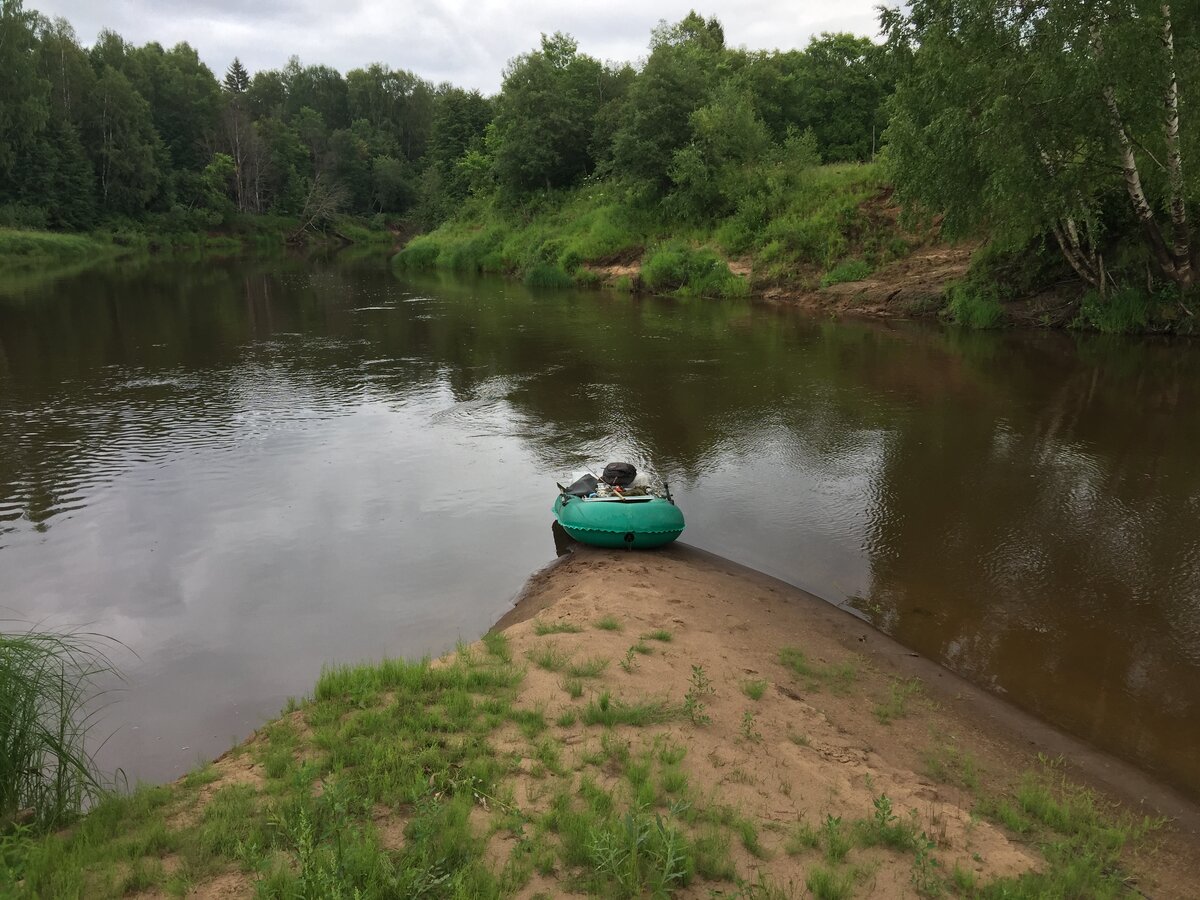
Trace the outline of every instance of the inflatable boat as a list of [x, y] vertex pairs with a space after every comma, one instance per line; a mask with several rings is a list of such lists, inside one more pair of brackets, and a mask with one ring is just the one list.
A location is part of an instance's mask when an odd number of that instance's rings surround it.
[[683, 514], [675, 504], [666, 485], [657, 490], [652, 482], [629, 464], [615, 463], [607, 466], [599, 479], [589, 473], [581, 475], [568, 487], [559, 486], [559, 494], [553, 505], [553, 512], [558, 522], [571, 538], [589, 545], [608, 548], [645, 549], [662, 546], [678, 539], [685, 526]]

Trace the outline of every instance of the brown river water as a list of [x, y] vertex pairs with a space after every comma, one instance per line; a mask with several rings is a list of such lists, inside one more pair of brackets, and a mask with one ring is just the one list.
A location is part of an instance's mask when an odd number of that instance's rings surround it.
[[646, 299], [596, 292], [533, 291], [504, 280], [396, 276], [382, 259], [129, 262], [51, 281], [0, 276], [0, 618], [49, 626], [84, 626], [124, 642], [112, 652], [126, 679], [102, 715], [100, 762], [139, 780], [164, 781], [225, 749], [311, 687], [324, 664], [437, 653], [481, 635], [506, 608], [529, 574], [555, 557], [550, 510], [554, 482], [581, 465], [621, 458], [652, 464], [667, 477], [689, 523], [682, 540], [774, 575], [848, 608], [909, 646], [1042, 717], [1200, 795], [1200, 343], [1053, 333], [975, 333], [910, 323], [835, 322], [753, 304]]

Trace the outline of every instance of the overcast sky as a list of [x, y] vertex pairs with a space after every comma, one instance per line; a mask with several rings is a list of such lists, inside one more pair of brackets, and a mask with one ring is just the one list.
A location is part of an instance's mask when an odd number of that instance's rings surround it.
[[[225, 0], [26, 0], [25, 8], [71, 21], [82, 44], [90, 45], [102, 28], [112, 29], [134, 44], [157, 41], [167, 47], [186, 40], [219, 77], [235, 55], [251, 70], [281, 67], [293, 53], [307, 64], [323, 63], [344, 71], [376, 61], [412, 71], [428, 79], [494, 93], [499, 87], [501, 70], [508, 59], [537, 46], [541, 32], [566, 31], [578, 39], [582, 51], [604, 60], [633, 61], [645, 56], [651, 29], [659, 20], [678, 21], [696, 4], [685, 0], [650, 3], [633, 0], [504, 3], [491, 0]], [[822, 31], [845, 31], [876, 36], [875, 0], [721, 0], [696, 6], [704, 16], [716, 15], [722, 21], [728, 45], [754, 49], [797, 48]]]

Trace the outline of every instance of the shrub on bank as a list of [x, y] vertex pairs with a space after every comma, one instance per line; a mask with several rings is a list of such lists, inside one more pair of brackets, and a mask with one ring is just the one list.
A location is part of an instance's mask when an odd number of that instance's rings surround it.
[[955, 285], [948, 291], [946, 313], [951, 320], [958, 324], [975, 329], [989, 329], [999, 327], [1004, 318], [1004, 312], [994, 291], [970, 281], [966, 281]]
[[859, 281], [869, 276], [873, 270], [869, 263], [861, 259], [848, 259], [840, 263], [822, 277], [821, 284], [825, 287], [841, 283]]
[[648, 253], [642, 265], [642, 279], [653, 292], [673, 292], [683, 296], [706, 297], [728, 297], [743, 296], [749, 291], [746, 282], [732, 273], [724, 260], [711, 250], [704, 248], [697, 249], [679, 241], [668, 241], [653, 247]]

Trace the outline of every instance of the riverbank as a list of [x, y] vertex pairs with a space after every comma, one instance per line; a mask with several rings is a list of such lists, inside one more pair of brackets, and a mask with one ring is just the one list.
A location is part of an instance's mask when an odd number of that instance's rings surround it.
[[518, 278], [531, 287], [604, 287], [623, 292], [706, 298], [752, 297], [803, 308], [820, 315], [896, 319], [937, 319], [981, 330], [1011, 326], [1125, 333], [1192, 333], [1194, 320], [1174, 299], [1133, 286], [1105, 298], [1085, 290], [1053, 248], [1032, 245], [1022, 251], [999, 251], [983, 237], [953, 242], [943, 239], [939, 222], [920, 225], [906, 221], [880, 166], [873, 164], [833, 164], [780, 173], [756, 185], [744, 205], [730, 215], [703, 224], [676, 211], [666, 202], [648, 204], [631, 188], [606, 180], [532, 200], [520, 209], [507, 208], [492, 194], [470, 198], [449, 222], [408, 242], [393, 260], [398, 269], [496, 273]]
[[[300, 226], [298, 220], [276, 217], [245, 217], [223, 228], [207, 232], [158, 231], [115, 227], [87, 233], [70, 233], [0, 228], [0, 273], [19, 277], [33, 274], [78, 271], [81, 267], [129, 255], [178, 252], [239, 253], [254, 249], [284, 246]], [[393, 231], [373, 227], [361, 221], [346, 218], [327, 233], [301, 235], [303, 244], [310, 245], [322, 244], [393, 245], [397, 239]]]
[[430, 664], [391, 662], [325, 671], [313, 694], [215, 762], [177, 782], [106, 801], [69, 832], [41, 842], [7, 838], [0, 854], [21, 896], [351, 896], [554, 896], [571, 893], [624, 897], [663, 890], [683, 896], [1007, 896], [1188, 896], [1200, 847], [1194, 807], [1135, 772], [1031, 721], [818, 599], [722, 560], [681, 547], [646, 555], [581, 551], [534, 577], [516, 607], [482, 641]]

